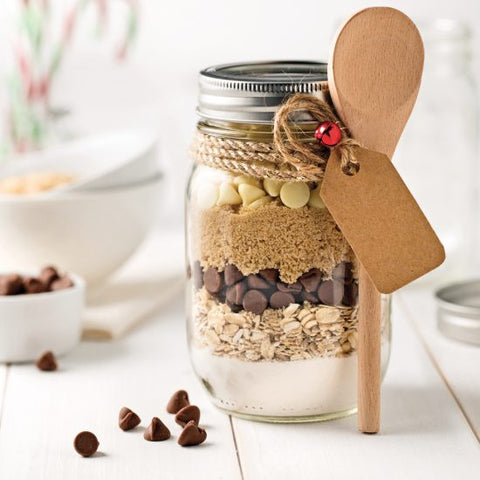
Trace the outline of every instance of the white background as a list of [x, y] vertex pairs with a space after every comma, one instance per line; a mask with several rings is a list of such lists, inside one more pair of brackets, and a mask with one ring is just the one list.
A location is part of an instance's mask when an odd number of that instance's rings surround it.
[[[183, 195], [188, 167], [186, 151], [194, 129], [198, 70], [210, 65], [239, 61], [283, 59], [312, 59], [325, 60], [328, 56], [331, 38], [337, 26], [352, 13], [370, 4], [359, 0], [327, 1], [246, 0], [239, 2], [220, 0], [196, 0], [139, 0], [140, 19], [138, 36], [126, 62], [118, 63], [111, 52], [124, 27], [125, 1], [110, 0], [111, 10], [104, 41], [96, 39], [92, 5], [86, 13], [65, 56], [66, 60], [53, 88], [53, 106], [68, 108], [72, 112], [64, 127], [75, 134], [108, 130], [119, 127], [147, 125], [157, 130], [161, 140], [162, 168], [167, 175], [164, 191], [164, 210], [162, 220], [166, 225], [181, 226], [183, 217]], [[465, 177], [457, 177], [455, 190], [450, 179], [454, 173], [444, 169], [453, 166], [451, 155], [439, 158], [440, 171], [445, 175], [437, 183], [434, 178], [423, 181], [424, 175], [418, 171], [419, 163], [424, 161], [404, 152], [405, 136], [394, 159], [407, 181], [437, 228], [435, 217], [441, 220], [451, 217], [457, 219], [456, 232], [464, 231], [472, 215], [467, 211], [474, 204], [462, 196], [462, 184], [475, 175], [473, 171], [463, 171]], [[480, 77], [480, 64], [476, 47], [480, 34], [477, 30], [480, 20], [480, 2], [472, 0], [438, 0], [434, 1], [400, 0], [375, 4], [393, 6], [402, 10], [419, 24], [438, 18], [451, 18], [463, 20], [473, 29], [473, 50], [472, 68], [476, 78]], [[439, 96], [445, 96], [445, 102], [456, 102], [456, 92], [449, 92], [440, 90]], [[441, 127], [434, 141], [448, 135], [451, 129], [447, 116], [444, 133]], [[0, 55], [0, 70], [6, 65], [2, 60], [8, 52], [4, 50]], [[418, 107], [408, 128], [414, 129]], [[419, 139], [423, 147], [428, 148], [428, 140]], [[464, 245], [456, 245], [457, 251], [465, 250]], [[19, 3], [15, 0], [8, 0], [10, 5]], [[68, 5], [57, 1], [53, 5]], [[450, 149], [446, 148], [436, 148], [442, 152]], [[430, 159], [434, 166], [438, 160]]]
[[[370, 4], [357, 0], [322, 2], [310, 0], [293, 1], [279, 0], [274, 1], [248, 0], [234, 2], [223, 0], [180, 0], [174, 1], [151, 0], [140, 2], [140, 31], [128, 62], [120, 65], [114, 61], [108, 49], [87, 34], [76, 39], [58, 84], [55, 97], [57, 104], [71, 108], [75, 115], [75, 129], [100, 130], [122, 125], [148, 124], [158, 128], [162, 141], [164, 167], [171, 179], [168, 185], [169, 222], [182, 216], [181, 202], [187, 161], [185, 152], [195, 124], [196, 86], [198, 70], [208, 65], [237, 61], [293, 58], [298, 59], [327, 59], [331, 37], [340, 21], [356, 10]], [[474, 31], [473, 47], [477, 44], [479, 33], [474, 30], [480, 22], [480, 3], [472, 0], [439, 0], [435, 1], [403, 0], [375, 4], [398, 7], [418, 22], [440, 17], [458, 18], [468, 22]], [[473, 69], [479, 75], [478, 52], [474, 50]], [[111, 36], [117, 37], [121, 24], [110, 27]]]

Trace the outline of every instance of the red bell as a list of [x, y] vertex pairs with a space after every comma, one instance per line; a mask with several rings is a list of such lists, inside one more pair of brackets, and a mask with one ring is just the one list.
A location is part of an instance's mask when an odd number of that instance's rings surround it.
[[342, 133], [340, 128], [336, 123], [329, 121], [325, 121], [320, 124], [315, 131], [314, 137], [322, 144], [328, 147], [333, 147], [339, 143], [342, 137]]

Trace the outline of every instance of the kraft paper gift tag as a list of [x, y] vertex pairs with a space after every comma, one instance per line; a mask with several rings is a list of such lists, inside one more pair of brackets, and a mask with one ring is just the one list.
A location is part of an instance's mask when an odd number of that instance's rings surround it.
[[337, 152], [333, 150], [327, 165], [320, 195], [344, 235], [380, 293], [391, 293], [439, 266], [445, 259], [444, 249], [433, 229], [392, 163], [386, 155], [359, 147], [355, 152], [360, 168], [355, 175], [347, 175], [342, 170]]

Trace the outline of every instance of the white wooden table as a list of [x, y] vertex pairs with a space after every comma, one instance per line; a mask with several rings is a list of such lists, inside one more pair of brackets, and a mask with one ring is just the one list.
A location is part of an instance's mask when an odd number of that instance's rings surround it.
[[[250, 422], [228, 417], [212, 407], [190, 368], [185, 341], [183, 298], [174, 299], [169, 307], [124, 339], [113, 343], [84, 342], [71, 354], [60, 360], [61, 368], [57, 373], [41, 373], [32, 365], [0, 366], [0, 480], [114, 480], [191, 479], [262, 480], [323, 479], [456, 480], [480, 478], [480, 349], [449, 341], [436, 332], [433, 300], [428, 292], [410, 291], [397, 294], [394, 302], [393, 347], [390, 366], [383, 387], [383, 432], [375, 437], [356, 433], [356, 417], [331, 422], [300, 425], [273, 425]], [[201, 446], [187, 449], [178, 446], [175, 439], [159, 443], [145, 442], [140, 428], [124, 433], [117, 428], [117, 413], [124, 404], [141, 415], [143, 425], [154, 416], [162, 417], [177, 437], [179, 429], [165, 410], [165, 404], [171, 393], [180, 388], [188, 389], [192, 400], [202, 408], [202, 422], [208, 430], [208, 441]], [[100, 440], [100, 453], [86, 460], [75, 453], [72, 444], [75, 433], [85, 429], [95, 432]]]

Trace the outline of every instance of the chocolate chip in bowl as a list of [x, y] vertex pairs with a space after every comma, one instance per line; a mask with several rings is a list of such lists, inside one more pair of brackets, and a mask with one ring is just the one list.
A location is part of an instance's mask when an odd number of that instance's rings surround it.
[[51, 371], [52, 361], [50, 355], [41, 355], [49, 351], [61, 355], [69, 351], [80, 341], [82, 316], [85, 300], [85, 284], [82, 278], [72, 274], [60, 273], [53, 267], [48, 267], [39, 272], [10, 272], [0, 273], [0, 362], [18, 362], [37, 361], [38, 368]]
[[58, 367], [56, 359], [52, 351], [46, 351], [37, 359], [35, 363], [38, 369], [42, 371], [48, 371], [48, 372], [57, 370]]

